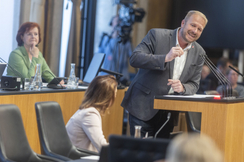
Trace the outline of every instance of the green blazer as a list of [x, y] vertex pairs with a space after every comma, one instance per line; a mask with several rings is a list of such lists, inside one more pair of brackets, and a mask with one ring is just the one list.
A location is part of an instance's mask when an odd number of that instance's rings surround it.
[[[11, 68], [8, 67], [7, 70], [7, 75], [22, 77], [23, 76], [25, 78], [30, 78], [34, 76], [35, 76], [35, 70], [36, 64], [41, 64], [41, 73], [43, 78], [48, 82], [50, 82], [54, 77], [49, 73], [51, 73], [55, 76], [51, 71], [44, 58], [41, 52], [39, 52], [38, 58], [32, 57], [32, 61], [30, 62], [27, 51], [26, 50], [24, 46], [19, 46], [13, 51], [12, 51], [9, 57], [8, 64], [19, 72], [22, 76], [20, 76], [16, 75]], [[48, 71], [50, 72], [47, 72]]]

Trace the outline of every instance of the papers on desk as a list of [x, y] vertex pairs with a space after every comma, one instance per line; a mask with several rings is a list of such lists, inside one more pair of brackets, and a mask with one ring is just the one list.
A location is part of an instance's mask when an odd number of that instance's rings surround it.
[[87, 89], [89, 87], [87, 86], [78, 86], [78, 89]]
[[42, 88], [47, 88], [47, 84], [49, 83], [42, 83]]
[[100, 157], [101, 156], [92, 155], [90, 156], [81, 157], [81, 159], [84, 159], [98, 161]]
[[[78, 89], [87, 89], [89, 87], [87, 86], [78, 86], [77, 90]], [[42, 89], [43, 88], [48, 88], [47, 85], [49, 83], [43, 83]], [[67, 86], [67, 84], [62, 85], [66, 88]]]
[[179, 98], [214, 98], [216, 96], [220, 96], [218, 95], [209, 95], [199, 94], [195, 94], [193, 95], [164, 95], [164, 97], [168, 97]]

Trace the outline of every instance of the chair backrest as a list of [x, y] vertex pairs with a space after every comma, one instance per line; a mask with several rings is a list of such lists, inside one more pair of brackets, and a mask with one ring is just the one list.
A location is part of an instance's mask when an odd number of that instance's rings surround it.
[[186, 112], [185, 114], [187, 126], [188, 131], [191, 132], [195, 132], [200, 133], [201, 129], [201, 113], [197, 112]]
[[37, 119], [39, 135], [40, 140], [42, 149], [42, 153], [62, 160], [79, 159], [80, 157], [89, 155], [90, 154], [80, 152], [76, 148], [71, 142], [67, 133], [62, 113], [60, 106], [57, 102], [53, 102], [51, 101], [49, 102], [37, 102], [35, 105]]
[[104, 145], [104, 147], [103, 145], [99, 154], [100, 157], [98, 162], [109, 162], [109, 156], [108, 158], [109, 154], [109, 145]]
[[109, 144], [110, 142], [109, 149], [109, 156], [110, 162], [151, 162], [162, 159], [165, 159], [167, 147], [168, 147], [170, 140], [168, 139], [146, 139], [134, 138], [130, 136], [123, 136], [111, 135], [109, 138]]
[[10, 159], [14, 161], [23, 162], [29, 162], [31, 161], [40, 162], [42, 161], [30, 147], [28, 142], [23, 124], [22, 119], [19, 108], [15, 105], [10, 104], [8, 105], [0, 105], [0, 144], [3, 157], [1, 157], [1, 160], [6, 159]]

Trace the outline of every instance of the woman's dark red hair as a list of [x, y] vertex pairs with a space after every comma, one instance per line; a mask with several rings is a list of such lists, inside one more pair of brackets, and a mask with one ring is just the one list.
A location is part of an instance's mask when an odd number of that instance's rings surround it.
[[21, 36], [23, 36], [25, 32], [27, 32], [32, 29], [36, 27], [38, 28], [39, 38], [39, 40], [38, 45], [41, 41], [41, 36], [40, 27], [37, 23], [33, 22], [25, 22], [27, 23], [23, 23], [20, 27], [17, 34], [16, 39], [18, 43], [18, 46], [22, 46], [23, 44], [23, 39], [22, 41]]

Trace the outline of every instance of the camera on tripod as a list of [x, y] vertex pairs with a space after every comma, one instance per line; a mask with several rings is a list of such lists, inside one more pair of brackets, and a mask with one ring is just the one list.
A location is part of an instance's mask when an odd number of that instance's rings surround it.
[[120, 5], [119, 14], [119, 19], [120, 21], [117, 27], [119, 34], [120, 39], [119, 42], [121, 42], [126, 43], [129, 39], [130, 41], [130, 33], [132, 30], [132, 25], [136, 22], [142, 22], [142, 20], [145, 14], [145, 12], [143, 8], [133, 8], [133, 5], [137, 3], [136, 2], [135, 0], [115, 0], [115, 3]]

